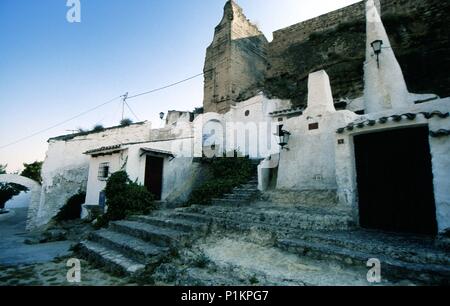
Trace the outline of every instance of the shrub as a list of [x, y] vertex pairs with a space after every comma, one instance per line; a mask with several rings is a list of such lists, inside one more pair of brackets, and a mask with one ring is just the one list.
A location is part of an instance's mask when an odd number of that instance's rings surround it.
[[248, 157], [239, 157], [239, 153], [235, 150], [233, 157], [215, 157], [211, 159], [203, 158], [202, 162], [206, 164], [211, 172], [212, 178], [198, 188], [194, 189], [188, 202], [188, 204], [209, 204], [212, 199], [223, 195], [223, 194], [231, 192], [234, 188], [247, 182], [252, 177], [255, 172], [255, 167]]
[[86, 195], [83, 191], [71, 197], [56, 216], [55, 215], [55, 220], [59, 222], [63, 221], [67, 221], [79, 219], [81, 216], [82, 206], [85, 202]]
[[105, 130], [104, 126], [100, 124], [98, 124], [94, 126], [92, 130], [92, 132], [101, 132]]
[[128, 216], [135, 214], [147, 214], [155, 208], [153, 195], [143, 186], [131, 181], [126, 172], [122, 171], [112, 174], [108, 181], [105, 190], [106, 202], [108, 209], [107, 213], [100, 218], [99, 219], [98, 227], [105, 226], [111, 221], [115, 221], [124, 219]]
[[128, 126], [134, 123], [133, 122], [131, 119], [125, 118], [126, 119], [122, 119], [120, 123], [121, 126]]

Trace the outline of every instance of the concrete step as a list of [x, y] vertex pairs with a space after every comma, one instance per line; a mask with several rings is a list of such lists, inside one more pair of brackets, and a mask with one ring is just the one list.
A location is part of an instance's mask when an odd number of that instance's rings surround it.
[[130, 235], [143, 240], [156, 244], [157, 246], [168, 247], [174, 246], [183, 245], [186, 241], [188, 234], [185, 232], [155, 226], [145, 223], [133, 221], [118, 221], [110, 223], [110, 228], [111, 230]]
[[335, 260], [345, 264], [363, 267], [366, 266], [369, 259], [375, 258], [380, 260], [381, 264], [382, 276], [400, 279], [406, 279], [417, 280], [429, 284], [450, 284], [450, 268], [448, 265], [420, 264], [410, 263], [385, 256], [383, 254], [362, 252], [349, 249], [333, 245], [323, 244], [294, 239], [285, 239], [277, 242], [278, 247], [286, 251], [302, 256], [307, 256], [315, 259], [328, 260]]
[[140, 262], [148, 264], [158, 262], [160, 258], [169, 252], [168, 248], [161, 247], [144, 241], [140, 239], [121, 233], [108, 230], [101, 230], [90, 234], [90, 241], [100, 244], [105, 247], [112, 249], [121, 253], [128, 257]]
[[131, 259], [125, 256], [121, 253], [114, 250], [106, 247], [98, 243], [90, 241], [82, 241], [78, 246], [78, 251], [83, 257], [87, 258], [90, 262], [95, 262], [103, 266], [108, 270], [116, 274], [120, 274], [135, 275], [145, 270], [145, 265], [137, 261]]
[[208, 222], [204, 221], [198, 221], [188, 220], [181, 218], [182, 219], [177, 218], [177, 215], [169, 214], [170, 215], [160, 217], [144, 216], [136, 216], [131, 218], [132, 221], [136, 221], [160, 227], [172, 229], [185, 232], [206, 232], [208, 229]]

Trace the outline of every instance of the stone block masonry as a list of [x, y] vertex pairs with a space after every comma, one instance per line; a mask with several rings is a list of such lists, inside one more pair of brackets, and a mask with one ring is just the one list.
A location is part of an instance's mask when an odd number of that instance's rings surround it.
[[204, 106], [205, 112], [215, 112], [223, 114], [229, 111], [231, 106], [236, 102], [242, 101], [250, 98], [256, 94], [262, 87], [265, 77], [265, 72], [267, 65], [267, 48], [268, 42], [262, 32], [246, 18], [241, 9], [234, 1], [228, 1], [224, 8], [224, 15], [222, 20], [215, 30], [214, 38], [212, 44], [208, 47], [206, 57], [204, 70], [205, 74], [204, 99]]
[[[308, 74], [325, 68], [330, 77], [335, 101], [344, 98], [357, 98], [363, 96], [363, 67], [365, 56], [365, 30], [364, 1], [355, 4], [274, 32], [274, 40], [268, 45], [268, 67], [265, 85], [265, 92], [268, 96], [283, 99], [292, 99], [294, 106], [306, 105]], [[421, 93], [433, 92], [441, 96], [450, 96], [450, 78], [448, 74], [450, 66], [449, 18], [450, 2], [437, 0], [381, 0], [381, 14], [393, 47], [401, 66], [410, 92]]]

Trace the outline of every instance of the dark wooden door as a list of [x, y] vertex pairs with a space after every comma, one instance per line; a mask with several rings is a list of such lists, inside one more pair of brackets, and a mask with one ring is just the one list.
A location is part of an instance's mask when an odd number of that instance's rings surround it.
[[432, 167], [428, 136], [429, 131], [427, 127], [394, 130], [383, 132], [355, 136], [355, 147], [359, 201], [360, 221], [361, 227], [399, 232], [405, 232], [436, 235], [437, 231], [436, 212], [435, 206]]
[[162, 158], [147, 156], [146, 160], [145, 179], [145, 185], [150, 192], [154, 195], [156, 200], [161, 200], [162, 194], [163, 172], [163, 167], [164, 159]]

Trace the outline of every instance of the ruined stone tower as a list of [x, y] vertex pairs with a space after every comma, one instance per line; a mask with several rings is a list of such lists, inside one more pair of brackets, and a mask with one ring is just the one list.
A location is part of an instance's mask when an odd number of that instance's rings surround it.
[[204, 89], [204, 108], [205, 112], [210, 112], [225, 113], [229, 110], [231, 105], [254, 96], [258, 91], [264, 81], [267, 64], [266, 58], [268, 42], [264, 35], [258, 28], [247, 19], [242, 10], [233, 0], [229, 0], [225, 5], [223, 18], [216, 28], [213, 41], [207, 50], [204, 69], [205, 74]]

